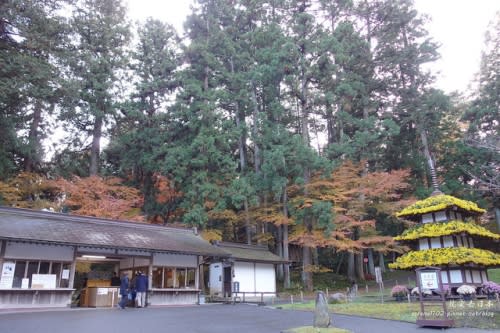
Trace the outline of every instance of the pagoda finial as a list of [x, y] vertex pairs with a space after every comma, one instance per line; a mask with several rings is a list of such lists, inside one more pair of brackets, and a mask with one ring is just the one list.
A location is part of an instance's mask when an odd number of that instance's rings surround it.
[[432, 184], [432, 186], [434, 190], [431, 195], [432, 196], [443, 194], [439, 189], [436, 173], [434, 165], [434, 163], [431, 157], [429, 157], [428, 160], [429, 167], [431, 176]]

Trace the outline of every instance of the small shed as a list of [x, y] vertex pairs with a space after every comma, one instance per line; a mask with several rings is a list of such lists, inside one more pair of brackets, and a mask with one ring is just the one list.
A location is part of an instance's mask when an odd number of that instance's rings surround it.
[[211, 297], [229, 297], [236, 296], [248, 299], [257, 297], [261, 299], [264, 297], [274, 297], [276, 294], [276, 265], [287, 262], [277, 255], [270, 252], [266, 245], [250, 245], [237, 243], [221, 242], [216, 242], [214, 245], [227, 253], [230, 257], [228, 259], [211, 263], [209, 270], [209, 288]]

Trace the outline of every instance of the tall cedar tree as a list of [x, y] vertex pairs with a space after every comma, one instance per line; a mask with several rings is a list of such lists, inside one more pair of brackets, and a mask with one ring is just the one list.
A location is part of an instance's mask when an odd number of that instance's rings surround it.
[[126, 9], [121, 0], [78, 0], [75, 5], [71, 22], [74, 33], [74, 55], [70, 62], [73, 78], [77, 87], [78, 95], [74, 105], [63, 117], [73, 125], [77, 133], [72, 134], [77, 139], [81, 137], [81, 133], [87, 134], [91, 137], [89, 171], [89, 175], [97, 175], [100, 167], [101, 140], [104, 134], [109, 117], [115, 113], [117, 98], [120, 94], [119, 86], [120, 71], [124, 70], [127, 60], [125, 48], [130, 38], [129, 26], [126, 17]]
[[[171, 134], [175, 123], [170, 109], [175, 96], [174, 92], [178, 87], [177, 70], [180, 65], [179, 46], [179, 39], [173, 27], [158, 20], [149, 19], [138, 27], [138, 43], [131, 55], [130, 67], [134, 85], [129, 101], [121, 105], [121, 112], [116, 116], [117, 121], [110, 145], [106, 151], [106, 160], [112, 167], [112, 171], [120, 173], [124, 176], [131, 176], [135, 184], [141, 188], [145, 197], [144, 210], [150, 219], [158, 223], [169, 223], [179, 197], [174, 194], [167, 205], [165, 201], [158, 202], [157, 198], [166, 190], [162, 184], [166, 182], [171, 186], [175, 185], [162, 174], [162, 161], [166, 158], [167, 148], [175, 138]], [[177, 192], [173, 187], [169, 191]]]
[[43, 157], [42, 140], [50, 134], [48, 116], [52, 113], [63, 92], [61, 75], [62, 67], [62, 59], [67, 53], [63, 51], [67, 40], [67, 26], [59, 11], [67, 1], [46, 0], [42, 1], [13, 1], [3, 1], [0, 5], [0, 57], [2, 65], [0, 69], [0, 133], [0, 178], [7, 178], [14, 170], [39, 171]]

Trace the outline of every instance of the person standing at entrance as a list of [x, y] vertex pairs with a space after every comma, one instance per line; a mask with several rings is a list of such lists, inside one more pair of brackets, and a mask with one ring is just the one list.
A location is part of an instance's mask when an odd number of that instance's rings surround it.
[[128, 299], [129, 279], [127, 273], [124, 272], [120, 280], [120, 291], [121, 299], [118, 305], [121, 309], [125, 309], [125, 305], [127, 304], [128, 300]]
[[137, 307], [145, 307], [146, 305], [146, 294], [148, 287], [148, 278], [140, 271], [139, 270], [135, 283], [137, 305]]
[[111, 279], [110, 284], [112, 286], [120, 286], [121, 284], [121, 279], [117, 276], [116, 272], [113, 272], [113, 275]]

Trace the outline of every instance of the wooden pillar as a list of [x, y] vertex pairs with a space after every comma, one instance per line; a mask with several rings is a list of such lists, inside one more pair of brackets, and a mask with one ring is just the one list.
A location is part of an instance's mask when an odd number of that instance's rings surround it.
[[68, 287], [71, 289], [75, 288], [74, 287], [74, 281], [76, 270], [76, 265], [77, 251], [77, 247], [75, 246], [74, 245], [73, 250], [74, 250], [73, 259], [70, 270], [69, 283]]
[[151, 290], [152, 288], [153, 269], [153, 265], [154, 255], [155, 254], [151, 253], [150, 258], [150, 260], [148, 268], [148, 290]]

